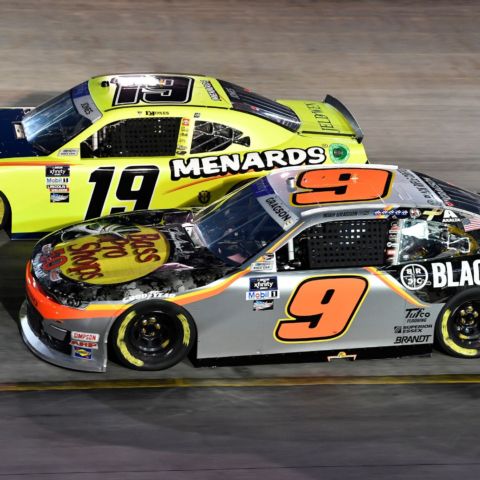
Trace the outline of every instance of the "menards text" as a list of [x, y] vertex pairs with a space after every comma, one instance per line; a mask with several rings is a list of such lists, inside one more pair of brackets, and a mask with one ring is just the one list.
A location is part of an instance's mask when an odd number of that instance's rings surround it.
[[298, 148], [291, 148], [283, 150], [270, 150], [262, 152], [247, 152], [242, 159], [240, 154], [227, 154], [215, 156], [200, 157], [196, 157], [185, 159], [174, 159], [170, 161], [171, 179], [176, 180], [183, 178], [201, 178], [227, 174], [244, 173], [250, 171], [257, 171], [271, 170], [278, 167], [284, 167], [302, 165], [318, 165], [324, 163], [326, 159], [325, 150], [321, 147], [315, 146], [305, 150]]

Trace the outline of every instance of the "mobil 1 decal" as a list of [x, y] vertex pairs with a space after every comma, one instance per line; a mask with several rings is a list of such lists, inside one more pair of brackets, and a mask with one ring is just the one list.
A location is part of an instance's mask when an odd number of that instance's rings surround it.
[[477, 256], [467, 260], [435, 261], [423, 264], [417, 263], [409, 264], [402, 267], [399, 274], [402, 285], [410, 290], [420, 290], [428, 287], [430, 289], [459, 288], [474, 286], [480, 286], [480, 260]]
[[192, 157], [185, 159], [174, 159], [170, 161], [171, 179], [176, 180], [184, 178], [189, 178], [196, 179], [228, 174], [245, 173], [249, 171], [253, 171], [258, 172], [271, 170], [275, 168], [302, 165], [319, 165], [324, 163], [326, 159], [325, 151], [322, 147], [314, 146], [306, 149], [296, 148], [290, 148], [283, 150], [268, 150], [260, 152], [249, 152], [243, 155], [237, 153], [202, 157]]
[[46, 185], [50, 195], [50, 203], [69, 203], [70, 195], [70, 165], [48, 165], [45, 167]]

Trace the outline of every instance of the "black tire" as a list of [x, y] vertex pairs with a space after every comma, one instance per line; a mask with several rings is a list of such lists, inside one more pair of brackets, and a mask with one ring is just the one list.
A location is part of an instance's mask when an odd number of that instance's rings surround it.
[[197, 333], [195, 324], [188, 312], [173, 303], [158, 301], [152, 301], [139, 304], [124, 312], [115, 322], [110, 332], [110, 346], [118, 361], [127, 367], [138, 370], [161, 370], [169, 368], [183, 360], [188, 354], [195, 342]]
[[9, 203], [7, 199], [4, 194], [0, 192], [0, 211], [4, 211], [3, 212], [0, 219], [0, 229], [5, 230], [10, 237], [11, 231], [11, 208]]
[[480, 357], [480, 288], [473, 288], [455, 295], [447, 302], [438, 317], [435, 328], [435, 335], [438, 345], [447, 353], [453, 356], [465, 358], [476, 358]]

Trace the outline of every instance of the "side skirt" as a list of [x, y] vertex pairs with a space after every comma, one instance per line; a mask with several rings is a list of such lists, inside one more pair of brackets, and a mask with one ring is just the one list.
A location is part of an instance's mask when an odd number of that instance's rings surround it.
[[328, 357], [338, 356], [340, 352], [344, 353], [352, 356], [356, 355], [356, 359], [374, 359], [410, 356], [430, 356], [433, 349], [433, 344], [422, 344], [418, 345], [413, 345], [394, 347], [383, 347], [359, 349], [337, 350], [314, 352], [304, 352], [284, 354], [278, 354], [247, 356], [196, 359], [196, 349], [190, 353], [189, 358], [190, 362], [196, 367], [213, 366], [228, 366], [264, 364], [302, 363], [311, 362], [324, 362], [328, 361]]

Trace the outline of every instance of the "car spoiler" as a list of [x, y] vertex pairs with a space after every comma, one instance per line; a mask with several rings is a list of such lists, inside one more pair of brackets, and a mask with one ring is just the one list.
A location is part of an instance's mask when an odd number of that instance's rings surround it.
[[355, 137], [358, 143], [361, 143], [364, 137], [363, 131], [361, 129], [358, 123], [352, 114], [343, 103], [336, 98], [328, 94], [327, 94], [323, 102], [330, 105], [336, 109], [344, 116], [351, 126], [355, 133]]

